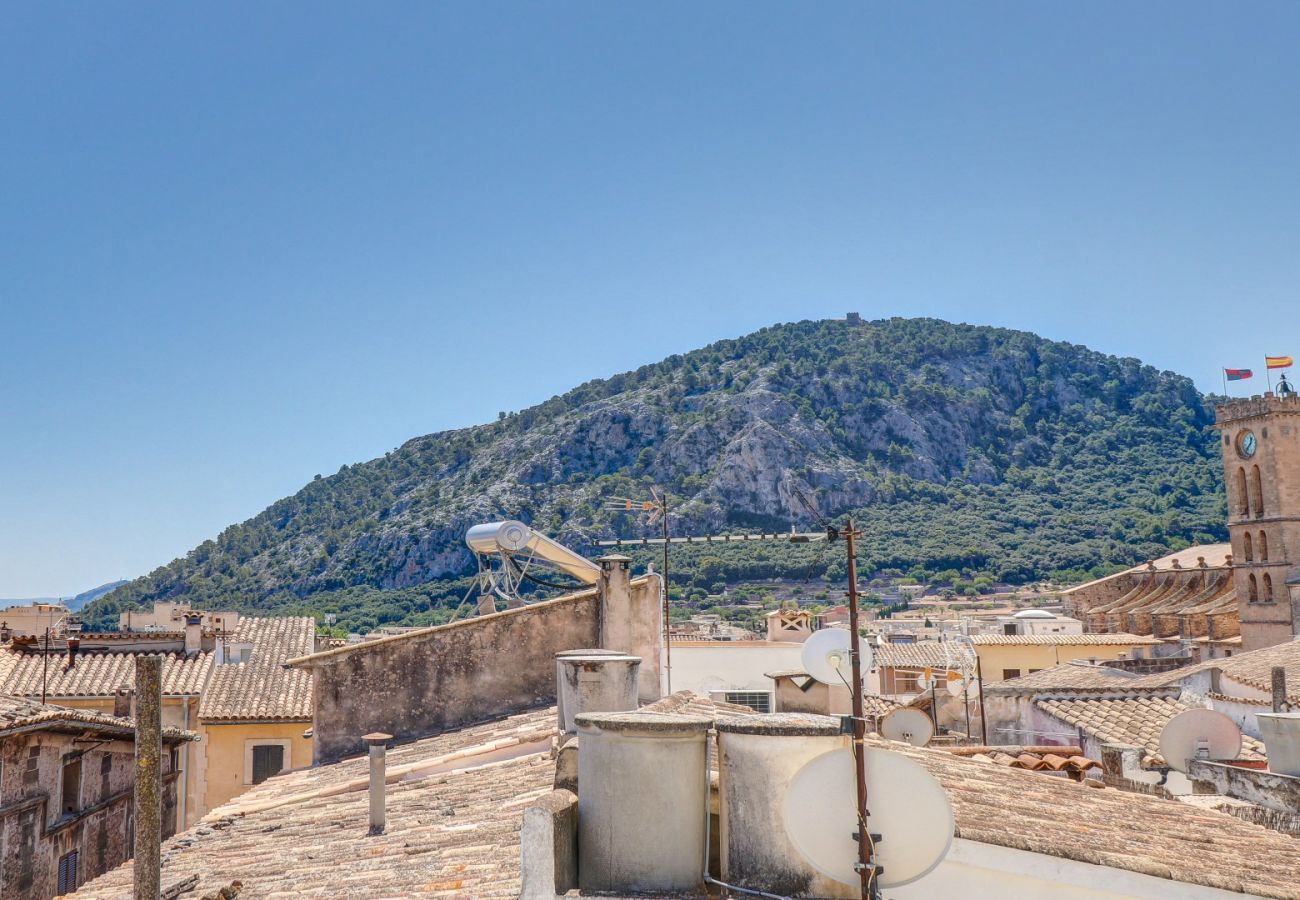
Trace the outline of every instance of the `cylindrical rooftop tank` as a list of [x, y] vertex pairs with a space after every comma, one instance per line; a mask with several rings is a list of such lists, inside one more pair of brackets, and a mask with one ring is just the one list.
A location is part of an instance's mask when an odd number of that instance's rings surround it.
[[586, 655], [578, 655], [569, 650], [556, 655], [557, 673], [557, 710], [561, 733], [572, 734], [576, 732], [575, 716], [582, 713], [634, 711], [638, 708], [638, 693], [640, 657], [608, 651], [600, 651]]
[[828, 716], [798, 713], [778, 713], [717, 720], [719, 759], [719, 815], [722, 880], [736, 886], [792, 897], [858, 898], [860, 889], [834, 880], [815, 870], [789, 840], [782, 811], [786, 793], [795, 775], [813, 758], [848, 745], [849, 736], [841, 734], [839, 720]]
[[530, 528], [517, 520], [506, 520], [499, 522], [475, 525], [468, 529], [465, 540], [468, 547], [475, 553], [487, 555], [494, 554], [503, 550], [510, 552], [518, 552], [526, 547], [533, 534]]
[[708, 788], [707, 733], [712, 721], [707, 717], [636, 713], [588, 713], [576, 716], [579, 738], [579, 782], [578, 821], [579, 885], [582, 891], [691, 893], [703, 886]]

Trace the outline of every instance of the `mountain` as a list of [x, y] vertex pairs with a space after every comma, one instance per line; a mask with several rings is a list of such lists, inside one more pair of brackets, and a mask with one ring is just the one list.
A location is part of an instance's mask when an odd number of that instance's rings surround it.
[[75, 611], [80, 610], [97, 599], [128, 583], [126, 580], [117, 580], [78, 594], [66, 603], [70, 610]]
[[[483, 425], [414, 438], [381, 458], [339, 469], [170, 563], [92, 603], [87, 615], [107, 623], [122, 609], [164, 598], [278, 614], [334, 612], [345, 627], [442, 621], [464, 593], [474, 564], [461, 539], [468, 525], [503, 517], [519, 518], [584, 553], [601, 536], [641, 536], [646, 527], [626, 513], [603, 508], [612, 496], [645, 496], [655, 484], [668, 489], [674, 533], [816, 527], [797, 496], [801, 492], [828, 518], [852, 512], [865, 531], [861, 565], [867, 571], [952, 583], [960, 589], [1047, 577], [1076, 578], [1141, 561], [1193, 542], [1224, 539], [1225, 510], [1211, 408], [1186, 377], [1019, 331], [922, 319], [810, 321], [777, 326], [598, 381]], [[815, 546], [755, 545], [674, 550], [674, 586], [698, 593], [722, 580], [843, 571], [839, 558]]]
[[13, 599], [0, 599], [0, 607], [19, 605], [29, 605], [35, 603], [63, 603], [72, 611], [77, 611], [93, 601], [117, 588], [127, 584], [127, 580], [117, 580], [78, 594], [71, 598], [48, 597]]

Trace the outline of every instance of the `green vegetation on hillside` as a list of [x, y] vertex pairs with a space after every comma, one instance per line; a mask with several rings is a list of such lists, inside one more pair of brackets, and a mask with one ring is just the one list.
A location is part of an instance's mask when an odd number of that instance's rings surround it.
[[[95, 626], [115, 622], [117, 611], [165, 598], [266, 613], [335, 613], [345, 629], [442, 621], [465, 594], [473, 563], [461, 540], [467, 525], [503, 517], [519, 518], [590, 556], [596, 538], [646, 533], [636, 518], [600, 508], [609, 497], [646, 495], [652, 485], [666, 486], [674, 506], [673, 529], [677, 534], [816, 526], [795, 496], [802, 491], [829, 518], [852, 513], [864, 530], [863, 571], [966, 585], [1079, 579], [1199, 542], [1225, 539], [1225, 512], [1211, 412], [1188, 378], [1022, 332], [920, 319], [892, 319], [856, 326], [833, 320], [773, 327], [597, 382], [485, 425], [417, 438], [374, 461], [342, 467], [177, 560], [93, 603], [86, 613]], [[774, 577], [843, 577], [842, 555], [818, 545], [684, 546], [673, 551], [673, 584], [685, 589]], [[638, 551], [642, 565], [657, 557]]]

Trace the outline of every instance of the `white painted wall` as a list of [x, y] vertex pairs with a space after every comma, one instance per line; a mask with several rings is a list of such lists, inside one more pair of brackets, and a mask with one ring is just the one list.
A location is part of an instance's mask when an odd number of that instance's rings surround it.
[[1237, 900], [1257, 896], [1225, 891], [1062, 858], [954, 838], [953, 846], [945, 860], [930, 874], [909, 885], [884, 889], [882, 893], [887, 900], [932, 900], [949, 897], [971, 900], [1117, 900], [1137, 898], [1141, 900]]
[[802, 643], [758, 641], [734, 642], [674, 642], [671, 646], [671, 686], [673, 691], [687, 690], [707, 696], [711, 690], [744, 691], [773, 691], [773, 681], [765, 676], [766, 672], [801, 667]]

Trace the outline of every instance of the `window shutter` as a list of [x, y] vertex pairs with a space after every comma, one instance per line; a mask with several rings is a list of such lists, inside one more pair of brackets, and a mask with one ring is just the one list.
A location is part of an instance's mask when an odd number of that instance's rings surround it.
[[282, 770], [284, 758], [284, 748], [280, 745], [261, 745], [253, 748], [253, 771], [252, 784], [259, 784]]

